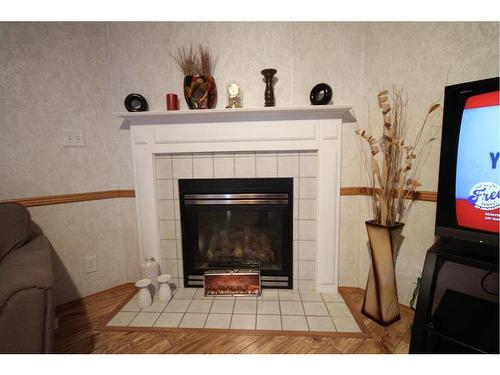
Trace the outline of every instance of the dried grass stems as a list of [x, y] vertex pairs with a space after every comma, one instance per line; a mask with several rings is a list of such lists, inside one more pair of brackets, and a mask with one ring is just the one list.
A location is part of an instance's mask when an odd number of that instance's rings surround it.
[[[418, 173], [423, 157], [428, 157], [429, 153], [426, 149], [437, 138], [428, 132], [430, 116], [441, 105], [433, 104], [428, 110], [413, 143], [409, 144], [405, 141], [408, 123], [407, 118], [408, 97], [403, 89], [393, 90], [392, 99], [392, 106], [389, 100], [389, 92], [385, 90], [378, 93], [378, 106], [382, 110], [383, 124], [383, 133], [379, 140], [364, 130], [358, 128], [356, 132], [368, 145], [368, 154], [363, 151], [362, 156], [372, 191], [372, 207], [375, 221], [380, 224], [391, 226], [395, 224], [404, 222], [413, 203], [413, 194], [421, 184], [418, 180]], [[417, 159], [417, 155], [424, 156]]]
[[200, 45], [197, 52], [194, 50], [192, 46], [188, 47], [177, 48], [176, 54], [172, 55], [178, 66], [185, 76], [196, 75], [208, 75], [212, 76], [215, 66], [215, 61], [208, 47]]

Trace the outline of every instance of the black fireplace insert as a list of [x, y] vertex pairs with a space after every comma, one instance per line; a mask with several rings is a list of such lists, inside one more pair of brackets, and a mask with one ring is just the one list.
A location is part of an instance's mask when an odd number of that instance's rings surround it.
[[184, 286], [189, 287], [198, 287], [203, 285], [203, 275], [205, 271], [214, 270], [257, 269], [261, 271], [262, 287], [285, 288], [293, 288], [292, 234], [293, 226], [293, 178], [256, 178], [254, 179], [180, 179], [179, 185], [184, 273]]

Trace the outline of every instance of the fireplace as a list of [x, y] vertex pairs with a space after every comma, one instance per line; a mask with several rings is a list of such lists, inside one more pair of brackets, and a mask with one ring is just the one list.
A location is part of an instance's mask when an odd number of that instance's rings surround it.
[[151, 256], [161, 261], [162, 272], [172, 274], [172, 283], [179, 287], [185, 286], [184, 263], [181, 239], [180, 205], [178, 191], [178, 180], [194, 178], [294, 178], [293, 244], [293, 288], [323, 292], [337, 292], [339, 270], [339, 253], [341, 154], [342, 118], [349, 118], [350, 105], [329, 105], [286, 108], [244, 108], [236, 110], [216, 109], [203, 111], [129, 112], [115, 114], [123, 119], [122, 129], [130, 129], [133, 159], [140, 258]]
[[240, 179], [179, 179], [179, 188], [184, 276], [184, 286], [191, 287], [203, 285], [203, 276], [206, 271], [244, 269], [253, 269], [260, 270], [262, 287], [285, 288], [293, 288], [292, 232], [293, 228], [293, 178], [242, 178]]

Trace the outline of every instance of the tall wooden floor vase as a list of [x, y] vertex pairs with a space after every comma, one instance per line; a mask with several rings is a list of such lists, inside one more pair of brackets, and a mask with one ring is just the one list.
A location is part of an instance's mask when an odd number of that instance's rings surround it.
[[395, 262], [396, 254], [400, 244], [401, 234], [404, 224], [397, 224], [390, 227], [378, 224], [371, 221], [366, 221], [366, 227], [370, 245], [371, 263], [362, 309], [362, 313], [379, 324], [386, 326], [400, 319], [400, 312], [397, 291], [395, 272]]

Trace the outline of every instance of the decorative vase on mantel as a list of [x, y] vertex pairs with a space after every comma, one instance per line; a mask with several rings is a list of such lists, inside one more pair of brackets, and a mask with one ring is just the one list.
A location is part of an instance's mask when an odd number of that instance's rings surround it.
[[392, 226], [387, 226], [379, 224], [373, 221], [365, 221], [369, 242], [371, 260], [371, 264], [362, 309], [362, 313], [371, 319], [382, 325], [386, 326], [400, 319], [400, 313], [395, 273], [395, 261], [402, 239], [401, 233], [404, 225], [403, 223], [398, 223]]
[[184, 77], [184, 94], [187, 104], [190, 109], [210, 109], [215, 108], [217, 101], [217, 87], [214, 78], [210, 75], [190, 75]]

